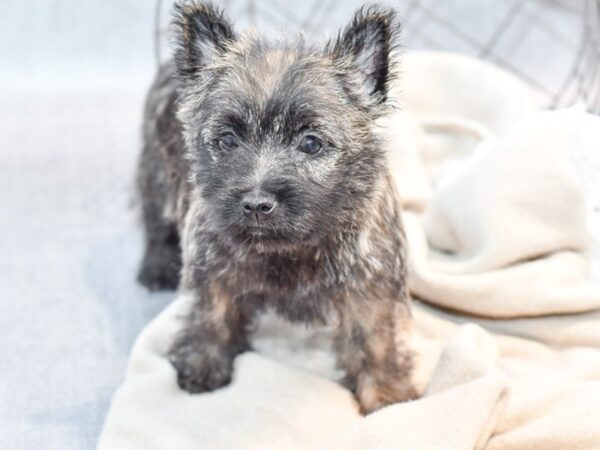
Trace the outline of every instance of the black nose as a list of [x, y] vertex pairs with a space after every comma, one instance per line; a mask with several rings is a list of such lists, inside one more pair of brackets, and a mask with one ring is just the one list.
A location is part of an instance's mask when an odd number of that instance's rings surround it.
[[276, 203], [274, 195], [260, 191], [252, 191], [244, 196], [241, 202], [242, 209], [246, 215], [252, 214], [256, 214], [260, 216], [267, 216], [275, 209]]

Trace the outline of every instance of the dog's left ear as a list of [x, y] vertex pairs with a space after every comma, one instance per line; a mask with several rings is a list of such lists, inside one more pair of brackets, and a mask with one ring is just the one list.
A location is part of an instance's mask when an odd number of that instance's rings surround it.
[[341, 32], [337, 38], [327, 44], [326, 50], [335, 60], [344, 66], [351, 65], [350, 69], [358, 70], [364, 91], [373, 96], [378, 104], [386, 100], [390, 82], [394, 73], [394, 52], [398, 46], [398, 37], [400, 30], [400, 26], [396, 19], [396, 12], [392, 9], [374, 5], [359, 9], [355, 14], [350, 24]]
[[185, 82], [192, 81], [196, 78], [202, 69], [211, 64], [226, 53], [228, 48], [237, 38], [232, 25], [225, 17], [223, 11], [212, 3], [193, 0], [180, 0], [174, 3], [172, 27], [174, 32], [175, 60], [178, 76]]

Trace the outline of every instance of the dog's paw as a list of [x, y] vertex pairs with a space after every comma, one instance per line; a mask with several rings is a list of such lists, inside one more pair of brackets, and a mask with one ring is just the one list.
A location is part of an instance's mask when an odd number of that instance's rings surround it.
[[150, 261], [144, 261], [137, 278], [140, 284], [152, 291], [173, 290], [177, 288], [179, 280], [179, 268], [173, 264], [160, 264]]
[[214, 356], [200, 350], [194, 349], [185, 346], [171, 350], [169, 356], [169, 360], [176, 370], [177, 374], [177, 382], [180, 388], [190, 393], [199, 393], [212, 391], [230, 383], [233, 367], [233, 363], [232, 359], [224, 356]]
[[419, 396], [416, 390], [410, 385], [401, 383], [393, 382], [388, 383], [379, 381], [372, 384], [367, 383], [361, 387], [356, 394], [356, 398], [359, 404], [360, 410], [364, 416], [388, 405], [407, 401], [417, 399]]
[[140, 283], [152, 291], [165, 290], [175, 290], [179, 283], [181, 264], [181, 253], [177, 245], [173, 243], [148, 243], [145, 252], [137, 278]]

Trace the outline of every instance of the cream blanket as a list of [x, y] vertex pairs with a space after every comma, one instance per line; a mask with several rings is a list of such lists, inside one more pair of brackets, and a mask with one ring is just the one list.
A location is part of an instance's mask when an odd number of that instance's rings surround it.
[[253, 340], [256, 351], [237, 358], [233, 384], [213, 393], [192, 396], [177, 389], [174, 371], [164, 356], [178, 325], [175, 317], [188, 300], [180, 297], [143, 330], [134, 346], [124, 382], [116, 393], [98, 446], [101, 450], [230, 449], [454, 449], [525, 450], [600, 449], [600, 286], [591, 282], [588, 202], [583, 192], [598, 193], [592, 169], [600, 144], [600, 119], [576, 110], [538, 113], [535, 96], [515, 78], [489, 65], [462, 56], [431, 53], [406, 54], [402, 87], [403, 111], [383, 125], [389, 135], [390, 161], [404, 200], [414, 311], [414, 344], [417, 355], [415, 382], [424, 394], [420, 400], [391, 406], [362, 418], [350, 393], [336, 383], [328, 329], [304, 330], [265, 316]]

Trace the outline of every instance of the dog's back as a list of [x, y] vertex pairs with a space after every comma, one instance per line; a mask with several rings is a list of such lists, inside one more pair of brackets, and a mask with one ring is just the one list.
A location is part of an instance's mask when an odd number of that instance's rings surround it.
[[143, 145], [138, 167], [137, 180], [138, 196], [142, 204], [143, 222], [145, 229], [145, 252], [138, 276], [139, 282], [152, 290], [173, 289], [177, 287], [181, 265], [181, 259], [177, 226], [177, 206], [178, 190], [184, 187], [187, 174], [187, 168], [183, 161], [184, 147], [181, 124], [176, 116], [177, 90], [180, 84], [175, 75], [175, 66], [170, 62], [160, 67], [146, 100], [143, 128]]

